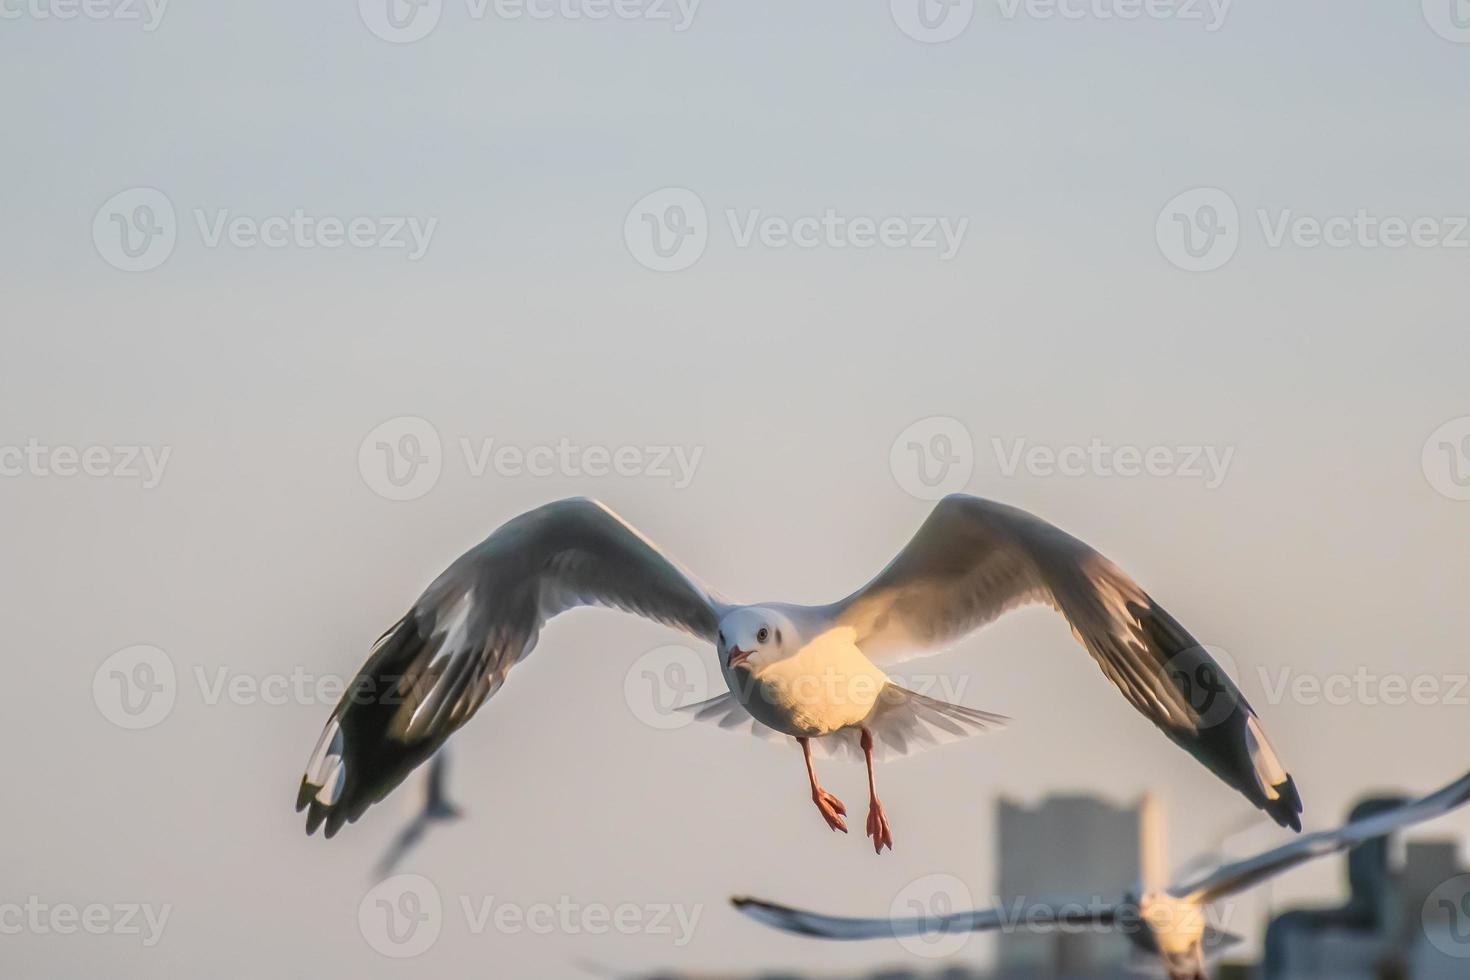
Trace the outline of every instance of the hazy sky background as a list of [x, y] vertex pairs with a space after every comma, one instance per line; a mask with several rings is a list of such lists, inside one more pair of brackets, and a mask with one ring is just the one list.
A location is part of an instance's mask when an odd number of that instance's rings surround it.
[[[0, 445], [172, 447], [163, 482], [25, 474], [0, 478], [1, 581], [11, 675], [0, 902], [172, 904], [163, 941], [145, 950], [136, 936], [0, 935], [0, 959], [22, 976], [513, 976], [590, 960], [616, 970], [852, 967], [916, 961], [896, 943], [824, 946], [758, 929], [723, 904], [733, 891], [877, 915], [915, 878], [944, 871], [992, 895], [994, 800], [1093, 790], [1122, 803], [1154, 789], [1168, 807], [1176, 864], [1244, 826], [1249, 847], [1283, 835], [1131, 710], [1053, 616], [1021, 613], [923, 666], [962, 681], [965, 704], [1014, 716], [1011, 728], [880, 769], [897, 850], [878, 859], [861, 838], [862, 769], [828, 762], [822, 776], [858, 817], [851, 838], [830, 834], [809, 801], [799, 751], [702, 728], [657, 732], [627, 707], [623, 680], [639, 656], [679, 635], [613, 612], [579, 611], [553, 623], [504, 691], [458, 735], [454, 790], [470, 813], [410, 859], [452, 905], [439, 942], [406, 967], [370, 949], [357, 924], [370, 867], [410, 800], [396, 797], [330, 842], [305, 837], [292, 798], [330, 703], [208, 703], [195, 677], [350, 673], [440, 568], [508, 517], [561, 495], [597, 495], [731, 597], [830, 601], [863, 582], [906, 541], [931, 506], [904, 491], [889, 464], [897, 434], [931, 415], [958, 419], [976, 445], [970, 491], [1035, 509], [1124, 565], [1204, 642], [1227, 650], [1319, 827], [1367, 790], [1426, 790], [1464, 770], [1469, 706], [1309, 705], [1268, 698], [1259, 671], [1433, 677], [1448, 691], [1467, 671], [1470, 504], [1437, 492], [1420, 461], [1429, 434], [1469, 412], [1466, 249], [1269, 248], [1255, 215], [1470, 215], [1470, 47], [1436, 35], [1416, 3], [1241, 0], [1214, 33], [1199, 22], [1007, 19], [996, 0], [979, 0], [967, 31], [940, 45], [905, 36], [885, 3], [705, 2], [682, 34], [668, 22], [474, 19], [454, 0], [425, 40], [394, 45], [371, 34], [354, 4], [172, 5], [152, 33], [135, 22], [39, 20], [10, 0], [0, 37], [5, 355], [0, 361]], [[693, 942], [677, 949], [668, 936], [472, 935], [454, 907], [459, 898], [703, 906]], [[819, 215], [829, 207], [846, 216], [941, 215], [970, 220], [957, 257], [915, 250], [738, 247], [723, 214]], [[288, 216], [296, 207], [316, 215], [437, 218], [428, 252], [205, 247], [193, 212]], [[459, 438], [536, 445], [701, 447], [691, 486], [658, 477], [470, 476]], [[1226, 480], [1003, 474], [992, 441], [1235, 448]], [[628, 209], [660, 187], [690, 188], [709, 207], [709, 248], [691, 269], [661, 274], [640, 266], [623, 240]], [[445, 442], [442, 478], [420, 499], [394, 503], [374, 493], [358, 467], [359, 444], [376, 425], [405, 414], [429, 419]], [[1243, 233], [1234, 260], [1209, 274], [1176, 269], [1155, 241], [1156, 218], [1175, 194], [1220, 187], [1239, 205]], [[109, 266], [93, 242], [93, 216], [115, 193], [157, 187], [178, 210], [178, 245], [159, 269], [129, 274]], [[179, 672], [176, 706], [155, 728], [123, 731], [93, 701], [93, 675], [111, 653], [138, 643], [164, 649]], [[1276, 903], [1338, 896], [1340, 870], [1329, 862], [1277, 882]], [[1470, 831], [1466, 815], [1424, 832], [1435, 837]]]

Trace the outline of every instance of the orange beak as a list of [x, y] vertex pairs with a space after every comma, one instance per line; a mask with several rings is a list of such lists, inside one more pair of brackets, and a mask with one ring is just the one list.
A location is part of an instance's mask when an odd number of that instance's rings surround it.
[[732, 646], [727, 655], [727, 668], [731, 669], [745, 662], [755, 652], [754, 650], [748, 651], [741, 650], [738, 646]]

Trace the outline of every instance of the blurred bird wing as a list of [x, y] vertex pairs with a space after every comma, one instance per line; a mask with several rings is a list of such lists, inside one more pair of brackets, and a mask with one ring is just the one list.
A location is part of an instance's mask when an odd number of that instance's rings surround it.
[[1112, 925], [1116, 917], [1117, 906], [1066, 900], [1017, 904], [1013, 907], [965, 911], [939, 915], [930, 914], [907, 917], [867, 918], [826, 915], [742, 896], [731, 900], [735, 907], [751, 918], [775, 929], [811, 937], [838, 940], [858, 940], [997, 930], [1004, 928], [1024, 928], [1030, 930], [1045, 930], [1063, 926]]
[[1372, 840], [1449, 813], [1470, 801], [1470, 772], [1430, 795], [1393, 809], [1354, 821], [1336, 829], [1309, 834], [1276, 848], [1221, 868], [1201, 880], [1172, 889], [1171, 893], [1197, 903], [1208, 903], [1240, 891], [1313, 859], [1346, 850]]

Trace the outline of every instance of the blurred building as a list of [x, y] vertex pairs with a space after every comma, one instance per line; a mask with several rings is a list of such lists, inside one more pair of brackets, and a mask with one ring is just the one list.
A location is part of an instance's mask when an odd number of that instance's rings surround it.
[[[1032, 808], [1003, 799], [998, 805], [997, 836], [998, 895], [1028, 900], [1075, 899], [1086, 901], [1118, 900], [1147, 880], [1162, 882], [1167, 866], [1165, 825], [1158, 803], [1147, 795], [1135, 805], [1118, 807], [1091, 795], [1051, 796]], [[1081, 932], [1031, 933], [1016, 931], [1003, 934], [999, 940], [998, 966], [1000, 975], [1018, 980], [1108, 976], [1125, 968], [1133, 953], [1127, 939], [1113, 932]]]
[[[1273, 919], [1267, 930], [1261, 980], [1463, 980], [1470, 975], [1470, 879], [1456, 882], [1466, 871], [1460, 866], [1457, 845], [1446, 842], [1415, 842], [1402, 849], [1402, 861], [1395, 862], [1396, 839], [1379, 839], [1352, 850], [1347, 857], [1349, 897], [1342, 905], [1291, 910]], [[1386, 810], [1404, 802], [1395, 797], [1364, 801], [1352, 810], [1352, 820]]]

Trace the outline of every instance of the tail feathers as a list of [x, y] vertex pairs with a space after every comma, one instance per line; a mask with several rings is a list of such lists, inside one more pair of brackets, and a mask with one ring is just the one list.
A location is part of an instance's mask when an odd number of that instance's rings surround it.
[[[872, 710], [859, 726], [845, 728], [811, 741], [811, 748], [819, 758], [844, 757], [861, 760], [864, 756], [860, 742], [860, 727], [868, 729], [874, 737], [875, 755], [878, 759], [905, 755], [929, 747], [954, 741], [1004, 726], [1009, 718], [918, 694], [890, 682], [884, 688]], [[761, 723], [752, 717], [732, 692], [675, 710], [699, 721], [713, 723], [722, 729], [747, 733], [769, 740], [787, 740], [787, 736]]]
[[[1007, 717], [932, 698], [889, 682], [884, 688], [876, 704], [861, 724], [873, 734], [877, 758], [901, 757], [931, 747], [946, 744], [1000, 728], [1010, 721]], [[861, 756], [860, 735], [848, 728], [823, 742], [837, 742], [857, 756]]]

